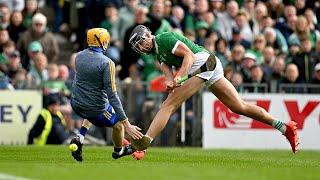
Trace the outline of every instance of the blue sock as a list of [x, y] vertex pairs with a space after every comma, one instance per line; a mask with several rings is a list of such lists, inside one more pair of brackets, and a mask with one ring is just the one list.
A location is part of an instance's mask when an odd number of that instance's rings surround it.
[[80, 129], [80, 134], [83, 136], [85, 136], [88, 130], [88, 129], [82, 126]]

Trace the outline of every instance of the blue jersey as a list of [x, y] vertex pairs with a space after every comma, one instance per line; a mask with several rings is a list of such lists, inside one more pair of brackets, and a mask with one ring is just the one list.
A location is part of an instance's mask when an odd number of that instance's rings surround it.
[[75, 78], [73, 83], [72, 94], [72, 106], [78, 111], [76, 111], [81, 117], [89, 119], [98, 115], [105, 112], [105, 107], [107, 107], [109, 103], [113, 107], [117, 117], [119, 120], [123, 120], [128, 119], [124, 111], [119, 97], [116, 90], [115, 75], [115, 65], [113, 61], [107, 57], [102, 53], [102, 49], [98, 48], [88, 48], [78, 53], [75, 60], [76, 66], [76, 73]]

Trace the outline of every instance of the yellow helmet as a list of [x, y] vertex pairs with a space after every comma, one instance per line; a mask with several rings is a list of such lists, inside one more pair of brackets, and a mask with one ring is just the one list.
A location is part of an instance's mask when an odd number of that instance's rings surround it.
[[108, 31], [106, 29], [102, 28], [92, 28], [87, 31], [87, 42], [89, 47], [101, 47], [105, 50], [106, 50], [110, 41], [110, 35]]

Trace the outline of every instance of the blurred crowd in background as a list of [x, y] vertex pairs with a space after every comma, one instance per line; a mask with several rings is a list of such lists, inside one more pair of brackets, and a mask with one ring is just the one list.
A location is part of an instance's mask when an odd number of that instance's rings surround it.
[[[153, 55], [140, 55], [133, 51], [128, 42], [132, 29], [139, 24], [147, 25], [154, 35], [167, 31], [177, 31], [213, 53], [220, 59], [223, 65], [226, 78], [241, 92], [320, 93], [320, 2], [315, 0], [144, 0], [0, 0], [0, 89], [18, 90], [23, 89], [41, 89], [44, 95], [59, 94], [61, 102], [61, 110], [68, 121], [79, 118], [73, 114], [69, 102], [70, 93], [75, 72], [75, 53], [86, 48], [86, 30], [95, 27], [104, 27], [111, 33], [111, 41], [107, 54], [117, 65], [119, 84], [127, 89], [121, 95], [135, 99], [127, 108], [132, 119], [140, 120], [147, 117], [140, 110], [148, 112], [148, 99], [155, 97], [147, 89], [149, 82], [161, 75], [158, 67], [158, 63]], [[192, 102], [187, 104], [187, 117], [193, 121]], [[132, 87], [128, 88], [125, 83], [134, 82]], [[172, 118], [174, 123], [179, 119], [178, 115]], [[132, 89], [133, 95], [128, 95], [128, 89]], [[75, 125], [69, 125], [68, 129], [73, 130]], [[75, 126], [79, 127], [80, 121]]]

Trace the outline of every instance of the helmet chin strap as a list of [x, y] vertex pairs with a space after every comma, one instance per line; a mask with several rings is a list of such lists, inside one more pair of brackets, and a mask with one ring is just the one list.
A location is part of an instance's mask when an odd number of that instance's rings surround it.
[[105, 48], [102, 44], [100, 40], [97, 36], [98, 35], [94, 35], [94, 36], [97, 40], [99, 44], [103, 50], [103, 54], [106, 55], [107, 53], [107, 49], [105, 49]]

